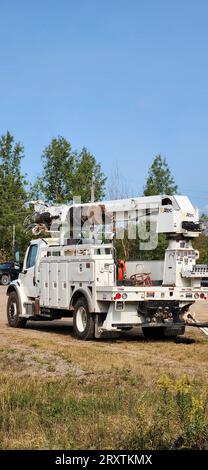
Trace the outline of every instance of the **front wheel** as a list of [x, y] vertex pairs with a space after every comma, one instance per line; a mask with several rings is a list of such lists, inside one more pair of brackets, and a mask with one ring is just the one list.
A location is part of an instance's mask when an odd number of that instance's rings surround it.
[[16, 292], [11, 292], [8, 299], [7, 306], [7, 315], [8, 323], [10, 327], [18, 328], [22, 328], [26, 326], [27, 319], [19, 317], [20, 312], [19, 303], [18, 297]]
[[3, 274], [1, 278], [1, 284], [4, 286], [6, 286], [10, 284], [11, 280], [10, 275], [7, 274]]
[[95, 324], [93, 315], [89, 313], [88, 305], [86, 300], [84, 298], [80, 298], [76, 303], [74, 307], [73, 320], [73, 327], [75, 336], [80, 339], [85, 340], [89, 340], [94, 338], [95, 330]]

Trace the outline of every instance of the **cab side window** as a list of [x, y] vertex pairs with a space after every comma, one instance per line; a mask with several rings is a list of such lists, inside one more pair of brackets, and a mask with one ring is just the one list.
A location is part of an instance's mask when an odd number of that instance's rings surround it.
[[37, 252], [38, 246], [36, 245], [31, 245], [28, 253], [26, 265], [26, 269], [33, 267], [35, 264]]

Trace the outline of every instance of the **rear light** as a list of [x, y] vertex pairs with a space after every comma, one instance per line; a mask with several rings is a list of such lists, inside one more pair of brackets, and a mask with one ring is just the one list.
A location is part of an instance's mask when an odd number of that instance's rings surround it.
[[206, 294], [202, 293], [200, 293], [200, 299], [206, 299], [207, 298]]
[[197, 293], [195, 293], [194, 296], [195, 299], [198, 299], [199, 298], [199, 294]]
[[123, 299], [127, 299], [127, 294], [125, 293], [123, 293], [122, 296]]
[[115, 298], [114, 296], [114, 300], [117, 300], [121, 298], [121, 294], [120, 293], [116, 293]]

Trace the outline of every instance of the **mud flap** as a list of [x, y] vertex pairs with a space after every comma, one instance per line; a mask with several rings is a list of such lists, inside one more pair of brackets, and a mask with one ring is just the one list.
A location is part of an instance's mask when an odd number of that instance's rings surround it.
[[106, 317], [107, 314], [96, 314], [95, 317], [95, 337], [96, 339], [103, 338], [101, 339], [110, 338], [116, 338], [119, 336], [120, 332], [119, 330], [117, 331], [104, 331], [102, 330], [102, 326]]

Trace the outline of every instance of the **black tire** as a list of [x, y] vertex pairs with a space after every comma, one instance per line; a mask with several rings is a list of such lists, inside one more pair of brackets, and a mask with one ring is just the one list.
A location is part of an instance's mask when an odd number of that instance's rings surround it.
[[73, 327], [75, 336], [79, 339], [85, 340], [89, 340], [94, 338], [95, 332], [95, 323], [93, 315], [89, 313], [89, 310], [87, 302], [84, 298], [80, 298], [75, 304], [74, 308], [73, 317]]
[[9, 295], [7, 305], [7, 315], [8, 323], [10, 327], [18, 328], [22, 328], [26, 327], [27, 319], [19, 317], [20, 312], [18, 296], [17, 296], [16, 292], [11, 292]]
[[163, 339], [165, 336], [164, 332], [164, 328], [162, 327], [143, 327], [142, 329], [145, 339]]
[[6, 286], [10, 284], [11, 280], [11, 278], [9, 274], [3, 274], [1, 278], [1, 284], [4, 286]]

